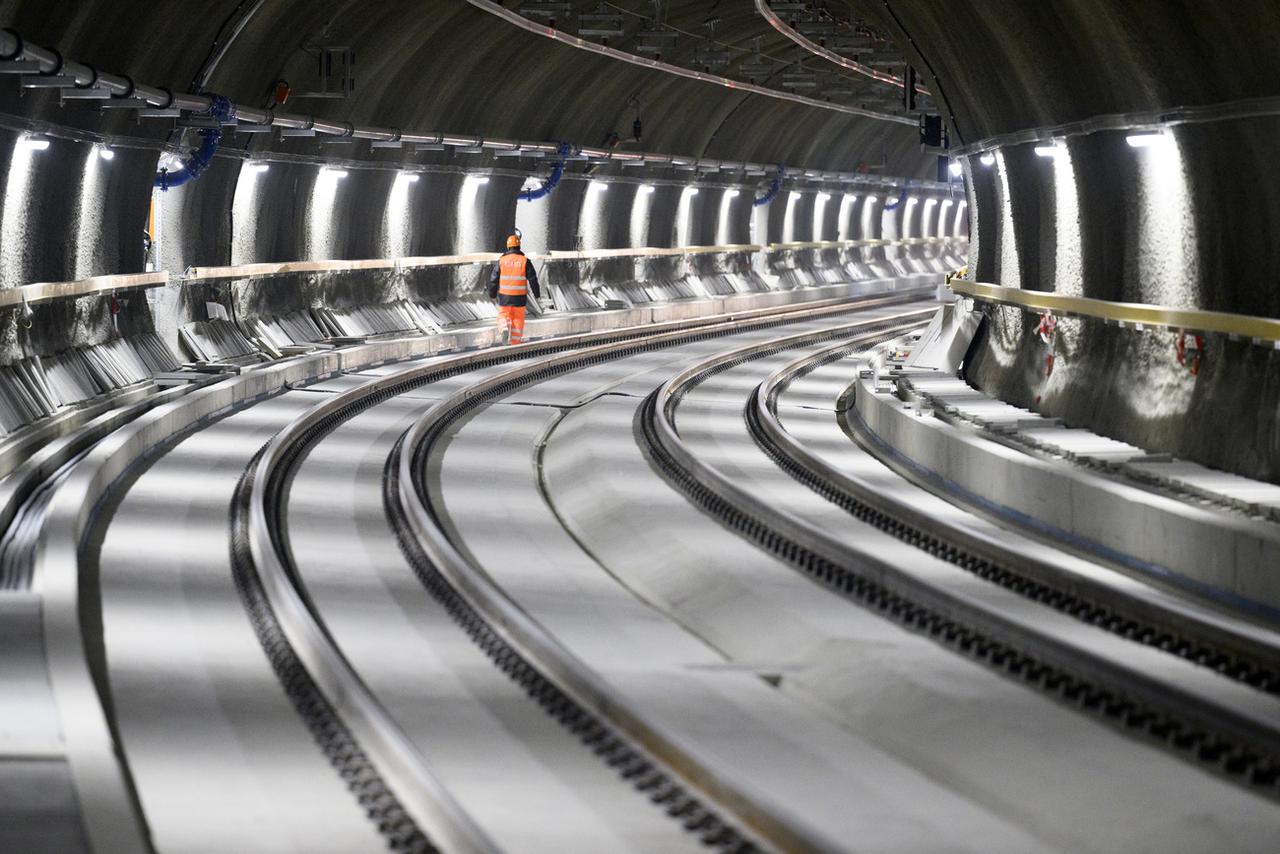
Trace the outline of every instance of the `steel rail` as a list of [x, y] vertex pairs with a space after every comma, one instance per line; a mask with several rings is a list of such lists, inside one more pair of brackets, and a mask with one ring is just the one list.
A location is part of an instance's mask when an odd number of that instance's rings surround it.
[[997, 539], [969, 529], [949, 519], [935, 518], [894, 493], [882, 490], [830, 465], [787, 431], [777, 413], [778, 399], [786, 387], [821, 365], [847, 356], [852, 350], [848, 343], [840, 343], [781, 367], [759, 384], [748, 402], [747, 423], [758, 446], [795, 479], [864, 522], [930, 554], [1021, 595], [1043, 603], [1098, 628], [1179, 657], [1266, 692], [1280, 695], [1280, 639], [1271, 633], [1168, 596], [1157, 599], [1139, 597], [1096, 578], [1062, 569], [1051, 561], [1012, 549]]
[[569, 46], [631, 64], [685, 78], [716, 85], [733, 90], [886, 122], [915, 127], [919, 124], [916, 119], [859, 108], [840, 105], [692, 69], [629, 53], [568, 34], [552, 27], [536, 23], [492, 0], [466, 0], [473, 6], [509, 22], [529, 32], [540, 35]]
[[1134, 667], [1120, 655], [1105, 656], [1094, 651], [1086, 638], [1046, 633], [1033, 619], [1007, 612], [990, 599], [970, 595], [961, 586], [943, 587], [907, 567], [896, 566], [874, 553], [848, 544], [827, 530], [775, 507], [695, 455], [680, 438], [674, 423], [674, 411], [685, 389], [744, 357], [730, 352], [692, 367], [671, 379], [647, 399], [641, 414], [642, 435], [657, 466], [696, 503], [728, 525], [838, 593], [976, 657], [985, 664], [1098, 711], [1101, 718], [1189, 752], [1227, 776], [1274, 797], [1280, 794], [1280, 731], [1273, 710], [1260, 710], [1263, 698], [1270, 707], [1273, 698], [1259, 693], [1249, 708], [1234, 708], [1223, 695], [1244, 691], [1210, 691], [1199, 685], [1174, 684]]
[[[623, 344], [608, 344], [553, 356], [500, 373], [438, 402], [406, 433], [397, 459], [388, 466], [387, 503], [407, 554], [434, 593], [455, 604], [461, 599], [460, 621], [482, 632], [493, 656], [519, 659], [524, 676], [538, 684], [530, 693], [552, 692], [557, 705], [569, 704], [573, 721], [584, 715], [595, 720], [612, 744], [609, 761], [632, 768], [656, 765], [667, 768], [673, 780], [646, 778], [645, 787], [668, 786], [693, 790], [675, 795], [682, 809], [711, 823], [711, 841], [737, 849], [742, 837], [700, 801], [704, 798], [733, 816], [740, 825], [770, 845], [788, 851], [823, 851], [825, 842], [795, 828], [731, 780], [702, 764], [680, 735], [629, 710], [624, 698], [526, 613], [482, 569], [463, 556], [438, 519], [422, 477], [433, 446], [451, 424], [475, 407], [527, 384], [596, 363], [654, 349], [786, 323], [798, 318], [787, 316], [666, 333]], [[794, 312], [804, 318], [846, 313], [873, 305], [902, 302], [901, 297], [848, 304], [840, 311]], [[884, 322], [877, 319], [861, 323], [866, 327]]]
[[[539, 356], [555, 359], [563, 352], [577, 353], [583, 348], [609, 349], [650, 346], [653, 339], [683, 340], [692, 335], [723, 334], [754, 325], [784, 322], [795, 315], [807, 317], [846, 312], [883, 299], [855, 302], [832, 300], [780, 309], [760, 309], [735, 315], [660, 324], [646, 329], [590, 333], [503, 349], [469, 353], [396, 372], [328, 399], [295, 420], [268, 443], [246, 481], [242, 517], [246, 546], [239, 557], [256, 579], [282, 634], [321, 696], [332, 706], [334, 718], [349, 730], [356, 744], [371, 756], [373, 770], [431, 843], [449, 849], [487, 851], [491, 845], [436, 781], [427, 761], [405, 736], [337, 648], [297, 577], [282, 515], [284, 494], [295, 466], [309, 448], [337, 426], [370, 406], [423, 384], [471, 370]], [[283, 669], [296, 670], [286, 661]]]
[[1232, 338], [1274, 343], [1280, 349], [1280, 319], [1276, 319], [1195, 309], [1181, 309], [1149, 304], [1117, 302], [991, 285], [953, 278], [949, 284], [953, 292], [980, 302], [1015, 306], [1024, 310], [1040, 312], [1049, 311], [1065, 316], [1075, 316], [1098, 319], [1141, 331], [1148, 327], [1226, 335]]

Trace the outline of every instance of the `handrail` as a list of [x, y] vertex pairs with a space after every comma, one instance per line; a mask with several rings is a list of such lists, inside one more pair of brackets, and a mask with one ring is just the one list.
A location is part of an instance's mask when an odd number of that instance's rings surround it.
[[83, 297], [118, 290], [159, 287], [169, 283], [169, 273], [165, 271], [150, 273], [97, 276], [75, 281], [34, 283], [0, 290], [0, 308], [47, 301], [57, 299]]
[[1137, 328], [1156, 327], [1176, 330], [1223, 334], [1231, 337], [1276, 343], [1280, 348], [1280, 319], [1192, 309], [1180, 309], [1150, 304], [1117, 302], [984, 284], [962, 279], [951, 279], [950, 287], [954, 293], [980, 301], [1012, 305], [1036, 312], [1050, 311], [1060, 314], [1095, 318]]
[[[189, 267], [181, 277], [184, 282], [197, 282], [236, 279], [262, 278], [282, 275], [333, 272], [395, 270], [461, 266], [493, 263], [500, 256], [497, 252], [450, 255], [373, 259], [327, 260], [248, 264], [217, 267]], [[758, 244], [733, 244], [678, 247], [632, 247], [586, 250], [551, 250], [546, 254], [529, 254], [533, 261], [581, 261], [633, 257], [681, 257], [694, 255], [791, 251], [803, 249], [833, 249], [888, 246], [909, 246], [968, 241], [967, 237], [933, 237], [890, 240], [879, 239]]]

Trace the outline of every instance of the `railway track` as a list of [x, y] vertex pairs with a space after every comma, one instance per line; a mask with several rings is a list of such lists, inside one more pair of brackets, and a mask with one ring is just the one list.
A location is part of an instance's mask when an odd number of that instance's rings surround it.
[[[932, 309], [901, 295], [539, 342], [516, 348], [434, 357], [332, 377], [244, 407], [181, 439], [122, 481], [100, 520], [106, 682], [125, 696], [113, 722], [156, 848], [185, 848], [207, 828], [213, 845], [234, 846], [270, 839], [282, 850], [646, 850], [811, 851], [921, 843], [953, 832], [998, 851], [1077, 849], [1088, 835], [1037, 824], [1007, 803], [1013, 784], [984, 782], [999, 758], [943, 755], [925, 761], [906, 741], [929, 742], [937, 733], [898, 741], [865, 721], [848, 699], [862, 675], [830, 671], [859, 660], [858, 643], [895, 651], [881, 676], [901, 679], [899, 657], [949, 682], [988, 668], [1103, 708], [1125, 702], [1118, 716], [1209, 733], [1194, 744], [1223, 750], [1215, 769], [1269, 796], [1270, 696], [1243, 680], [1090, 626], [1106, 642], [1063, 641], [1018, 609], [1033, 605], [1081, 627], [1078, 617], [957, 568], [1001, 553], [992, 531], [936, 546], [914, 532], [929, 520], [875, 504], [898, 528], [868, 526], [847, 498], [860, 485], [791, 431], [794, 412], [816, 413], [852, 449], [835, 414], [835, 376], [788, 404], [787, 396], [841, 360], [922, 325]], [[967, 698], [989, 718], [995, 694], [1089, 747], [1060, 787], [1069, 799], [1089, 789], [1087, 770], [1134, 761], [1136, 775], [1168, 766], [1054, 714], [1009, 680], [980, 675], [981, 699]], [[1250, 814], [1231, 787], [1174, 774], [1151, 795], [1199, 789], [1207, 808]], [[830, 533], [831, 519], [852, 520], [896, 544], [892, 558]], [[1232, 639], [1234, 655], [1266, 647], [1262, 638], [1205, 614], [1205, 638]], [[771, 626], [793, 647], [770, 658], [768, 635], [742, 631], [780, 596]], [[676, 588], [685, 583], [731, 585], [711, 613]], [[964, 581], [892, 562], [913, 544]], [[259, 826], [236, 827], [235, 817], [268, 796], [285, 807]], [[1145, 673], [1099, 643], [1132, 645], [1166, 663]], [[189, 769], [159, 761], [176, 736], [201, 744]], [[1174, 664], [1208, 680], [1170, 693], [1160, 683]], [[243, 691], [264, 700], [254, 715], [228, 714]], [[144, 519], [163, 528], [145, 555], [136, 550]], [[183, 482], [199, 470], [209, 495], [184, 495]], [[147, 687], [168, 673], [177, 687], [159, 695]], [[1182, 827], [1173, 848], [1205, 842]], [[1238, 696], [1266, 698], [1253, 709], [1232, 706]], [[1009, 596], [975, 595], [970, 581]], [[967, 657], [935, 651], [938, 638]], [[177, 536], [199, 518], [193, 542]], [[174, 567], [147, 566], [153, 551]]]
[[[713, 325], [681, 324], [675, 330], [640, 336], [595, 336], [613, 340], [585, 348], [558, 341], [499, 354], [476, 354], [433, 361], [379, 378], [319, 404], [278, 433], [263, 451], [237, 492], [235, 563], [240, 593], [250, 604], [259, 637], [281, 679], [289, 686], [295, 705], [343, 778], [363, 780], [359, 797], [392, 847], [414, 850], [446, 849], [485, 850], [492, 844], [445, 792], [426, 758], [337, 648], [294, 563], [282, 512], [297, 463], [322, 438], [361, 413], [467, 372], [487, 370], [495, 376], [476, 383], [469, 372], [449, 402], [476, 402], [490, 389], [538, 376], [543, 362], [569, 366], [757, 329], [765, 329], [795, 318], [826, 318], [873, 306], [901, 302], [898, 298], [866, 300], [862, 306], [826, 306]], [[443, 579], [403, 540], [425, 587], [491, 658], [620, 774], [651, 795], [704, 842], [732, 850], [750, 850], [756, 843], [684, 790], [674, 775], [593, 717], [564, 690], [567, 670], [553, 680], [523, 660], [516, 648], [493, 627], [510, 624], [510, 614], [480, 613], [470, 599], [458, 596], [458, 578]], [[391, 455], [388, 482], [394, 484], [398, 452]], [[390, 501], [393, 518], [405, 513]], [[516, 367], [494, 371], [509, 361]]]
[[[770, 354], [771, 348], [746, 348], [691, 367], [654, 392], [641, 415], [644, 436], [656, 462], [697, 505], [833, 591], [1006, 674], [1064, 700], [1105, 721], [1164, 744], [1199, 763], [1274, 797], [1280, 768], [1280, 717], [1273, 692], [1275, 641], [1266, 632], [1145, 589], [1061, 571], [1049, 560], [1026, 557], [1026, 552], [966, 534], [953, 517], [943, 524], [888, 490], [872, 488], [818, 458], [784, 428], [778, 416], [778, 394], [816, 368], [846, 356], [862, 343], [853, 339], [807, 355], [774, 372], [748, 394], [742, 414], [753, 441], [798, 482], [843, 510], [849, 519], [918, 550], [928, 560], [919, 566], [893, 559], [831, 525], [789, 511], [689, 447], [676, 429], [680, 403], [693, 389], [735, 365]], [[940, 572], [939, 563], [964, 574]]]

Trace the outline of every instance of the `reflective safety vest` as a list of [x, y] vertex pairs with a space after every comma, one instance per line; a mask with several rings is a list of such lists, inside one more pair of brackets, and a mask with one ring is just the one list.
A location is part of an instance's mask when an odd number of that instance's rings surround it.
[[528, 281], [525, 273], [527, 261], [526, 256], [516, 253], [501, 256], [499, 263], [499, 294], [503, 296], [518, 297], [526, 297], [528, 290]]

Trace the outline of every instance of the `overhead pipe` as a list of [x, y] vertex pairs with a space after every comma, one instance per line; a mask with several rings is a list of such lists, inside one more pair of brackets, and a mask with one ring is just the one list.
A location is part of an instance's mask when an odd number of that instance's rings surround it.
[[687, 68], [626, 52], [577, 37], [533, 21], [491, 0], [467, 0], [471, 5], [529, 31], [573, 47], [639, 66], [748, 93], [882, 121], [916, 126], [916, 119], [837, 104]]
[[559, 158], [553, 167], [550, 175], [539, 187], [528, 190], [522, 190], [518, 195], [518, 201], [532, 202], [547, 196], [556, 188], [562, 177], [568, 159], [573, 153], [573, 148], [568, 142], [560, 142], [558, 150]]
[[753, 199], [753, 207], [761, 207], [770, 204], [780, 191], [785, 173], [785, 167], [781, 164], [777, 166], [777, 171], [770, 188], [763, 196]]
[[230, 118], [232, 109], [231, 102], [223, 96], [213, 95], [209, 115], [219, 123], [216, 127], [202, 128], [199, 133], [202, 139], [200, 147], [188, 158], [183, 163], [181, 169], [172, 172], [163, 167], [154, 179], [154, 186], [162, 191], [188, 183], [198, 178], [210, 163], [220, 143], [222, 134], [221, 123]]
[[[831, 51], [812, 41], [787, 24], [770, 8], [765, 0], [755, 0], [756, 9], [775, 30], [807, 51], [841, 67], [885, 84], [901, 87], [905, 85], [905, 81], [900, 77], [874, 69]], [[914, 91], [928, 96], [932, 94], [927, 88], [917, 85]]]
[[[55, 50], [28, 44], [14, 31], [0, 28], [0, 60], [26, 60], [36, 63], [41, 75], [63, 75], [78, 88], [96, 88], [117, 98], [137, 100], [139, 106], [173, 109], [199, 114], [208, 114], [214, 101], [209, 95], [175, 93], [171, 90], [137, 83], [129, 77], [101, 72], [88, 65], [68, 60]], [[322, 120], [309, 116], [272, 111], [231, 103], [231, 118], [243, 123], [284, 128], [313, 129], [320, 134], [381, 141], [400, 141], [407, 144], [443, 144], [453, 146], [478, 146], [498, 150], [517, 148], [549, 154], [558, 153], [558, 144], [435, 134], [401, 133], [393, 129], [359, 126]], [[603, 148], [581, 147], [575, 153], [593, 159], [639, 161], [660, 167], [694, 163], [719, 170], [761, 170], [769, 168], [761, 164], [713, 160], [704, 161], [665, 154], [638, 152], [614, 152]], [[832, 174], [830, 180], [892, 186], [895, 182], [883, 179], [871, 179], [852, 173]], [[937, 188], [945, 188], [946, 184], [938, 183]], [[747, 84], [734, 84], [741, 89]]]

